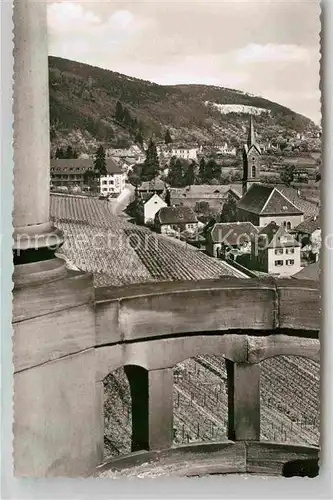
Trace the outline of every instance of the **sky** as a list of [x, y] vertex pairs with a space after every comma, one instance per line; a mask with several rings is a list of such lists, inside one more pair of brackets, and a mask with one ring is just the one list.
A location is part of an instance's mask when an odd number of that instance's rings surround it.
[[201, 83], [237, 89], [267, 98], [284, 105], [320, 123], [319, 63], [320, 59], [320, 9], [318, 0], [256, 0], [216, 0], [205, 2], [201, 0], [181, 1], [177, 0], [131, 1], [56, 1], [48, 0], [49, 54], [85, 63], [162, 84]]

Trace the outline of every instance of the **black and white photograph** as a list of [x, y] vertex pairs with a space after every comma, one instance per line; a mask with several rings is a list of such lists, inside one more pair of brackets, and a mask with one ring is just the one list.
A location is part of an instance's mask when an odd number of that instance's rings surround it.
[[314, 478], [320, 474], [320, 273], [322, 246], [321, 181], [323, 168], [320, 75], [320, 1], [140, 1], [13, 0], [13, 149], [14, 153], [13, 192], [13, 465], [15, 477], [38, 478], [56, 477], [135, 478], [149, 480], [163, 476], [201, 478], [208, 476]]

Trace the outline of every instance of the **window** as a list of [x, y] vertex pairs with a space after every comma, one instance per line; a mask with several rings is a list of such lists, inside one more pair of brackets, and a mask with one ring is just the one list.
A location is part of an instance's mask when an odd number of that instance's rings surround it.
[[109, 185], [113, 185], [114, 184], [114, 180], [109, 180]]
[[256, 177], [256, 168], [253, 164], [252, 169], [252, 177]]
[[275, 255], [278, 255], [283, 254], [283, 248], [277, 248], [279, 249], [275, 249]]
[[105, 180], [103, 180], [102, 183], [103, 185], [107, 185], [107, 181]]
[[294, 265], [294, 263], [295, 261], [291, 259], [292, 260], [286, 260], [286, 265], [290, 266]]
[[289, 248], [287, 249], [286, 250], [286, 254], [294, 254], [294, 248]]
[[274, 264], [276, 267], [283, 266], [283, 260], [276, 260], [274, 263]]
[[291, 223], [292, 222], [288, 221], [286, 226], [287, 230], [290, 230], [291, 228]]

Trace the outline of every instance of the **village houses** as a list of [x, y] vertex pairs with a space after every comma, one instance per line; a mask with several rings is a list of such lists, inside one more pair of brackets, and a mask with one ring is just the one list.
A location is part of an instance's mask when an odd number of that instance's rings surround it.
[[296, 227], [292, 231], [296, 238], [299, 242], [301, 246], [301, 258], [306, 261], [313, 262], [319, 262], [319, 257], [321, 245], [321, 229], [320, 220], [318, 216], [314, 216], [307, 219], [302, 222]]
[[[51, 178], [51, 188], [56, 189], [82, 191], [87, 187], [85, 184], [85, 173], [94, 169], [93, 159], [77, 158], [79, 159], [52, 159], [51, 162], [50, 174]], [[109, 158], [106, 161], [106, 169], [107, 173], [105, 176], [101, 176], [99, 182], [99, 192], [102, 194], [121, 193], [125, 187], [126, 179], [126, 173], [124, 173], [119, 165], [112, 159]]]
[[162, 208], [167, 206], [166, 202], [156, 193], [143, 193], [141, 197], [135, 199], [129, 206], [127, 210], [128, 214], [132, 216], [137, 224], [142, 225], [153, 225], [154, 223], [156, 213]]
[[197, 230], [198, 226], [198, 220], [195, 213], [191, 208], [182, 206], [177, 207], [171, 206], [173, 207], [163, 207], [156, 213], [155, 218], [155, 228], [159, 233], [172, 235], [179, 234], [184, 231], [189, 231], [187, 232], [193, 233]]
[[206, 253], [213, 257], [219, 257], [224, 259], [229, 258], [235, 259], [239, 254], [250, 254], [252, 238], [258, 234], [258, 229], [250, 222], [234, 222], [230, 223], [216, 223], [207, 230], [206, 235]]
[[266, 273], [280, 277], [286, 277], [294, 275], [301, 270], [300, 249], [300, 244], [291, 233], [288, 232], [283, 226], [279, 226], [273, 221], [259, 231], [258, 236], [252, 239], [251, 258], [251, 268]]
[[100, 193], [104, 195], [113, 194], [120, 194], [124, 190], [126, 183], [127, 176], [120, 166], [115, 163], [112, 159], [106, 159], [106, 168], [107, 174], [100, 177]]

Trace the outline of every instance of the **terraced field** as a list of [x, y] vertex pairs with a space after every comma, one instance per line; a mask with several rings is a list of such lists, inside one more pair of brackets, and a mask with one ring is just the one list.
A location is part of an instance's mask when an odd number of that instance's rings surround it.
[[[314, 445], [319, 445], [319, 363], [301, 358], [281, 356], [261, 362], [261, 440]], [[178, 364], [174, 369], [174, 444], [204, 441], [227, 439], [227, 379], [224, 358], [205, 355], [190, 359]], [[105, 456], [116, 456], [130, 452], [130, 441], [131, 431], [129, 387], [123, 370], [117, 370], [117, 372], [108, 376], [105, 383]]]

